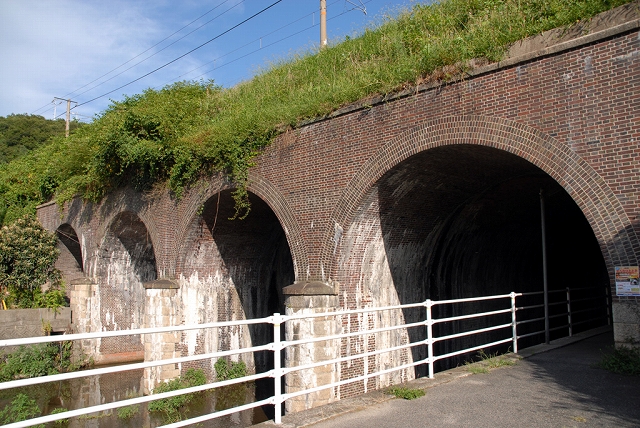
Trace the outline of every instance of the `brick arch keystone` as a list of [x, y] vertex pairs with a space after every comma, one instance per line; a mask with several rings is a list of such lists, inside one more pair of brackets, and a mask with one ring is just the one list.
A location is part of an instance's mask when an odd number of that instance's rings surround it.
[[636, 254], [640, 253], [640, 244], [630, 221], [619, 200], [601, 176], [583, 159], [564, 144], [530, 126], [504, 118], [477, 116], [451, 116], [430, 121], [404, 132], [386, 144], [364, 164], [345, 188], [331, 215], [328, 227], [324, 234], [319, 268], [324, 280], [324, 272], [336, 273], [334, 252], [342, 231], [348, 227], [367, 192], [389, 170], [415, 154], [437, 147], [459, 144], [483, 145], [506, 151], [527, 160], [545, 172], [562, 186], [577, 204], [589, 222], [599, 242], [610, 272], [614, 265], [638, 265]]

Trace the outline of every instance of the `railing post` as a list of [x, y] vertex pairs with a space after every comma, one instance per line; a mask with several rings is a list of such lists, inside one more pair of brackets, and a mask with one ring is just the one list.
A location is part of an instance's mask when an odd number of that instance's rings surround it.
[[518, 353], [517, 337], [516, 310], [516, 295], [514, 291], [510, 293], [511, 304], [512, 326], [512, 334], [513, 352]]
[[273, 315], [273, 329], [274, 361], [274, 409], [275, 407], [274, 420], [275, 424], [281, 424], [282, 397], [281, 390], [282, 371], [281, 364], [281, 339], [280, 334], [281, 316], [278, 312]]
[[425, 303], [426, 307], [427, 334], [428, 363], [428, 377], [432, 380], [434, 377], [433, 349], [433, 338], [432, 323], [433, 325], [432, 316], [432, 303], [431, 299], [427, 299]]
[[568, 316], [568, 321], [569, 337], [573, 336], [572, 335], [572, 322], [571, 309], [570, 292], [570, 288], [566, 287], [567, 310]]

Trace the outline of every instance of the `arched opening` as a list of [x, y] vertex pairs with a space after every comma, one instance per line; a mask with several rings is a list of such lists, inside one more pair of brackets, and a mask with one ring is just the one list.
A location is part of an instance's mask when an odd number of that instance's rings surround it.
[[83, 268], [82, 248], [77, 234], [74, 228], [70, 225], [66, 223], [59, 226], [55, 233], [58, 238], [58, 247], [60, 254], [55, 265], [62, 273], [66, 283], [68, 284], [77, 279], [84, 277]]
[[[118, 214], [111, 223], [100, 247], [99, 258], [97, 265], [97, 274], [100, 303], [100, 328], [107, 331], [141, 328], [144, 324], [145, 289], [142, 284], [157, 279], [156, 261], [153, 244], [145, 223], [134, 213], [126, 211]], [[104, 355], [124, 353], [141, 353], [143, 349], [140, 336], [122, 336], [124, 337], [102, 339], [100, 345], [100, 353]]]
[[[372, 302], [375, 306], [419, 302], [429, 298], [437, 300], [520, 292], [543, 291], [540, 191], [545, 195], [549, 290], [561, 290], [550, 294], [552, 304], [565, 300], [565, 287], [597, 290], [576, 291], [575, 299], [600, 296], [600, 312], [584, 311], [580, 320], [594, 320], [579, 325], [582, 330], [606, 323], [605, 295], [609, 285], [609, 278], [600, 247], [589, 224], [576, 204], [560, 185], [535, 165], [511, 153], [486, 146], [463, 144], [436, 147], [413, 155], [391, 168], [369, 190], [342, 239], [338, 270], [342, 288], [361, 304]], [[388, 337], [390, 341], [419, 340], [424, 338], [424, 331], [417, 329], [408, 332], [408, 337]], [[440, 354], [463, 348], [465, 338], [443, 345]], [[407, 323], [425, 317], [420, 310], [402, 313]], [[475, 305], [471, 310], [477, 312], [492, 309], [492, 303]], [[425, 349], [415, 348], [411, 356], [414, 360], [425, 357]], [[522, 342], [521, 346], [543, 341], [545, 337], [536, 336]], [[440, 369], [464, 362], [463, 358], [439, 364]], [[541, 324], [521, 328], [521, 332], [540, 330]], [[565, 318], [554, 318], [552, 328], [567, 322]], [[567, 329], [557, 328], [552, 338], [567, 334]], [[533, 303], [533, 298], [541, 300], [540, 294], [518, 304]], [[459, 315], [453, 307], [450, 312], [438, 315]], [[483, 328], [482, 321], [475, 321], [474, 328]], [[452, 330], [463, 329], [463, 325], [453, 325]], [[436, 335], [444, 335], [446, 331], [436, 331]], [[539, 311], [528, 316], [541, 316]], [[458, 311], [468, 313], [468, 307]]]
[[[201, 213], [193, 221], [186, 236], [180, 269], [181, 293], [185, 323], [218, 322], [240, 319], [250, 319], [266, 317], [276, 312], [284, 312], [282, 289], [294, 282], [295, 277], [292, 257], [284, 230], [275, 214], [266, 202], [250, 192], [251, 211], [245, 219], [231, 220], [235, 211], [230, 189], [211, 196], [204, 204]], [[187, 332], [182, 337], [182, 355], [190, 355], [221, 350], [267, 344], [273, 340], [273, 327], [269, 324], [253, 325], [248, 328], [236, 327], [221, 328], [209, 333]], [[263, 372], [273, 368], [273, 352], [263, 351], [241, 357], [251, 371]], [[273, 382], [269, 381], [256, 386], [257, 399], [268, 396]], [[201, 361], [194, 364], [212, 374], [214, 361]]]

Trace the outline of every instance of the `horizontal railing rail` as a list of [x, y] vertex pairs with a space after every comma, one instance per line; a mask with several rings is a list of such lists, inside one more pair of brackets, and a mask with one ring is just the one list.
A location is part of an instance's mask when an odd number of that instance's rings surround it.
[[[273, 353], [274, 366], [271, 370], [234, 379], [208, 383], [204, 385], [163, 393], [121, 400], [49, 415], [7, 425], [14, 428], [30, 426], [153, 401], [165, 398], [269, 378], [274, 380], [274, 394], [265, 399], [171, 424], [166, 427], [178, 427], [193, 424], [266, 405], [273, 405], [275, 409], [274, 423], [281, 423], [281, 405], [286, 401], [296, 397], [369, 379], [404, 370], [426, 365], [429, 377], [434, 377], [434, 365], [438, 361], [508, 344], [510, 349], [517, 353], [519, 339], [542, 333], [538, 331], [518, 335], [517, 327], [545, 320], [544, 317], [517, 319], [516, 312], [540, 309], [543, 305], [516, 306], [516, 297], [541, 295], [540, 291], [437, 301], [428, 300], [419, 303], [308, 314], [281, 315], [277, 313], [269, 317], [254, 319], [177, 326], [16, 339], [0, 340], [0, 350], [11, 346], [50, 343], [135, 335], [143, 335], [261, 324], [270, 324], [273, 328], [273, 341], [269, 344], [180, 357], [114, 366], [26, 379], [19, 379], [0, 383], [0, 390], [138, 369], [221, 358], [266, 351]], [[299, 371], [340, 364], [389, 353], [408, 351], [420, 347], [426, 356], [391, 367], [361, 374], [305, 389], [284, 393], [280, 389], [283, 376]], [[344, 317], [376, 312], [406, 310], [423, 309], [424, 317], [418, 321], [381, 326], [374, 328], [286, 341], [280, 338], [280, 326], [285, 323], [302, 320], [326, 319], [338, 322]], [[281, 350], [322, 342], [341, 341], [359, 337], [365, 338], [399, 330], [409, 331], [411, 329], [423, 329], [424, 338], [380, 349], [370, 349], [366, 346], [359, 352], [330, 359], [285, 367], [281, 360]], [[461, 315], [434, 317], [433, 308], [448, 305], [452, 307], [491, 300], [505, 301], [503, 308], [491, 310]], [[492, 333], [492, 338], [484, 342], [436, 354], [434, 345], [488, 334]], [[464, 330], [436, 335], [433, 327], [453, 323], [459, 328], [458, 323], [468, 320], [483, 320], [484, 326], [477, 326]], [[549, 293], [567, 292], [567, 302], [553, 302], [559, 304], [566, 304], [569, 317], [568, 324], [553, 329], [570, 327], [577, 324], [571, 322], [571, 303], [568, 290], [554, 290]], [[566, 314], [555, 314], [550, 317], [562, 317]], [[506, 322], [505, 316], [510, 316], [510, 322]]]

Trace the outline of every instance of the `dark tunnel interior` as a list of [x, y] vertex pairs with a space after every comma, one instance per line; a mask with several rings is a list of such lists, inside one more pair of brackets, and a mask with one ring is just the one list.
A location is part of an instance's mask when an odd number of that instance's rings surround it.
[[[267, 317], [277, 312], [284, 313], [283, 288], [293, 283], [295, 279], [293, 261], [284, 230], [274, 212], [262, 199], [250, 193], [251, 212], [245, 219], [233, 219], [235, 212], [231, 191], [227, 190], [211, 198], [205, 205], [202, 215], [215, 241], [223, 263], [236, 287], [247, 319]], [[253, 346], [263, 345], [273, 341], [273, 326], [269, 324], [256, 324], [248, 326]], [[273, 352], [269, 351], [254, 352], [255, 372], [263, 372], [273, 368]], [[256, 382], [255, 396], [258, 401], [273, 394], [273, 379], [262, 379]], [[264, 411], [270, 418], [273, 414], [273, 406], [265, 406]], [[281, 327], [281, 337], [284, 337], [284, 323]]]
[[[563, 188], [544, 172], [523, 158], [498, 149], [474, 145], [455, 145], [436, 148], [417, 154], [388, 171], [378, 182], [377, 190], [380, 221], [386, 254], [395, 288], [402, 303], [411, 303], [428, 299], [438, 300], [526, 292], [539, 292], [543, 290], [543, 269], [541, 216], [541, 191], [544, 198], [548, 289], [562, 291], [550, 293], [551, 303], [566, 301], [565, 287], [591, 290], [574, 290], [571, 298], [601, 296], [598, 304], [605, 306], [609, 278], [600, 247], [589, 224], [579, 208]], [[498, 303], [438, 307], [440, 317], [495, 309]], [[419, 262], [408, 268], [405, 252], [398, 250], [410, 242], [419, 249]], [[472, 327], [484, 327], [478, 320], [467, 325], [459, 322], [437, 331], [435, 335], [442, 335]], [[438, 345], [440, 354], [468, 346], [463, 340], [456, 340]], [[542, 301], [542, 294], [519, 298], [517, 305], [532, 305]], [[531, 323], [520, 328], [519, 334], [539, 330], [543, 324]], [[541, 342], [541, 336], [537, 335], [521, 341], [520, 348]], [[606, 316], [583, 324], [584, 330], [607, 322]], [[523, 316], [531, 318], [543, 316], [542, 310], [533, 310]], [[461, 358], [439, 364], [444, 368], [462, 363]], [[566, 324], [566, 317], [556, 317], [551, 327]], [[410, 332], [412, 342], [423, 337], [423, 331]], [[566, 310], [566, 305], [554, 304], [549, 312]], [[405, 316], [408, 321], [424, 315], [406, 312]], [[554, 337], [567, 335], [567, 329], [557, 328]], [[587, 311], [584, 319], [594, 318], [594, 314]], [[421, 351], [414, 351], [414, 358], [423, 356]]]

